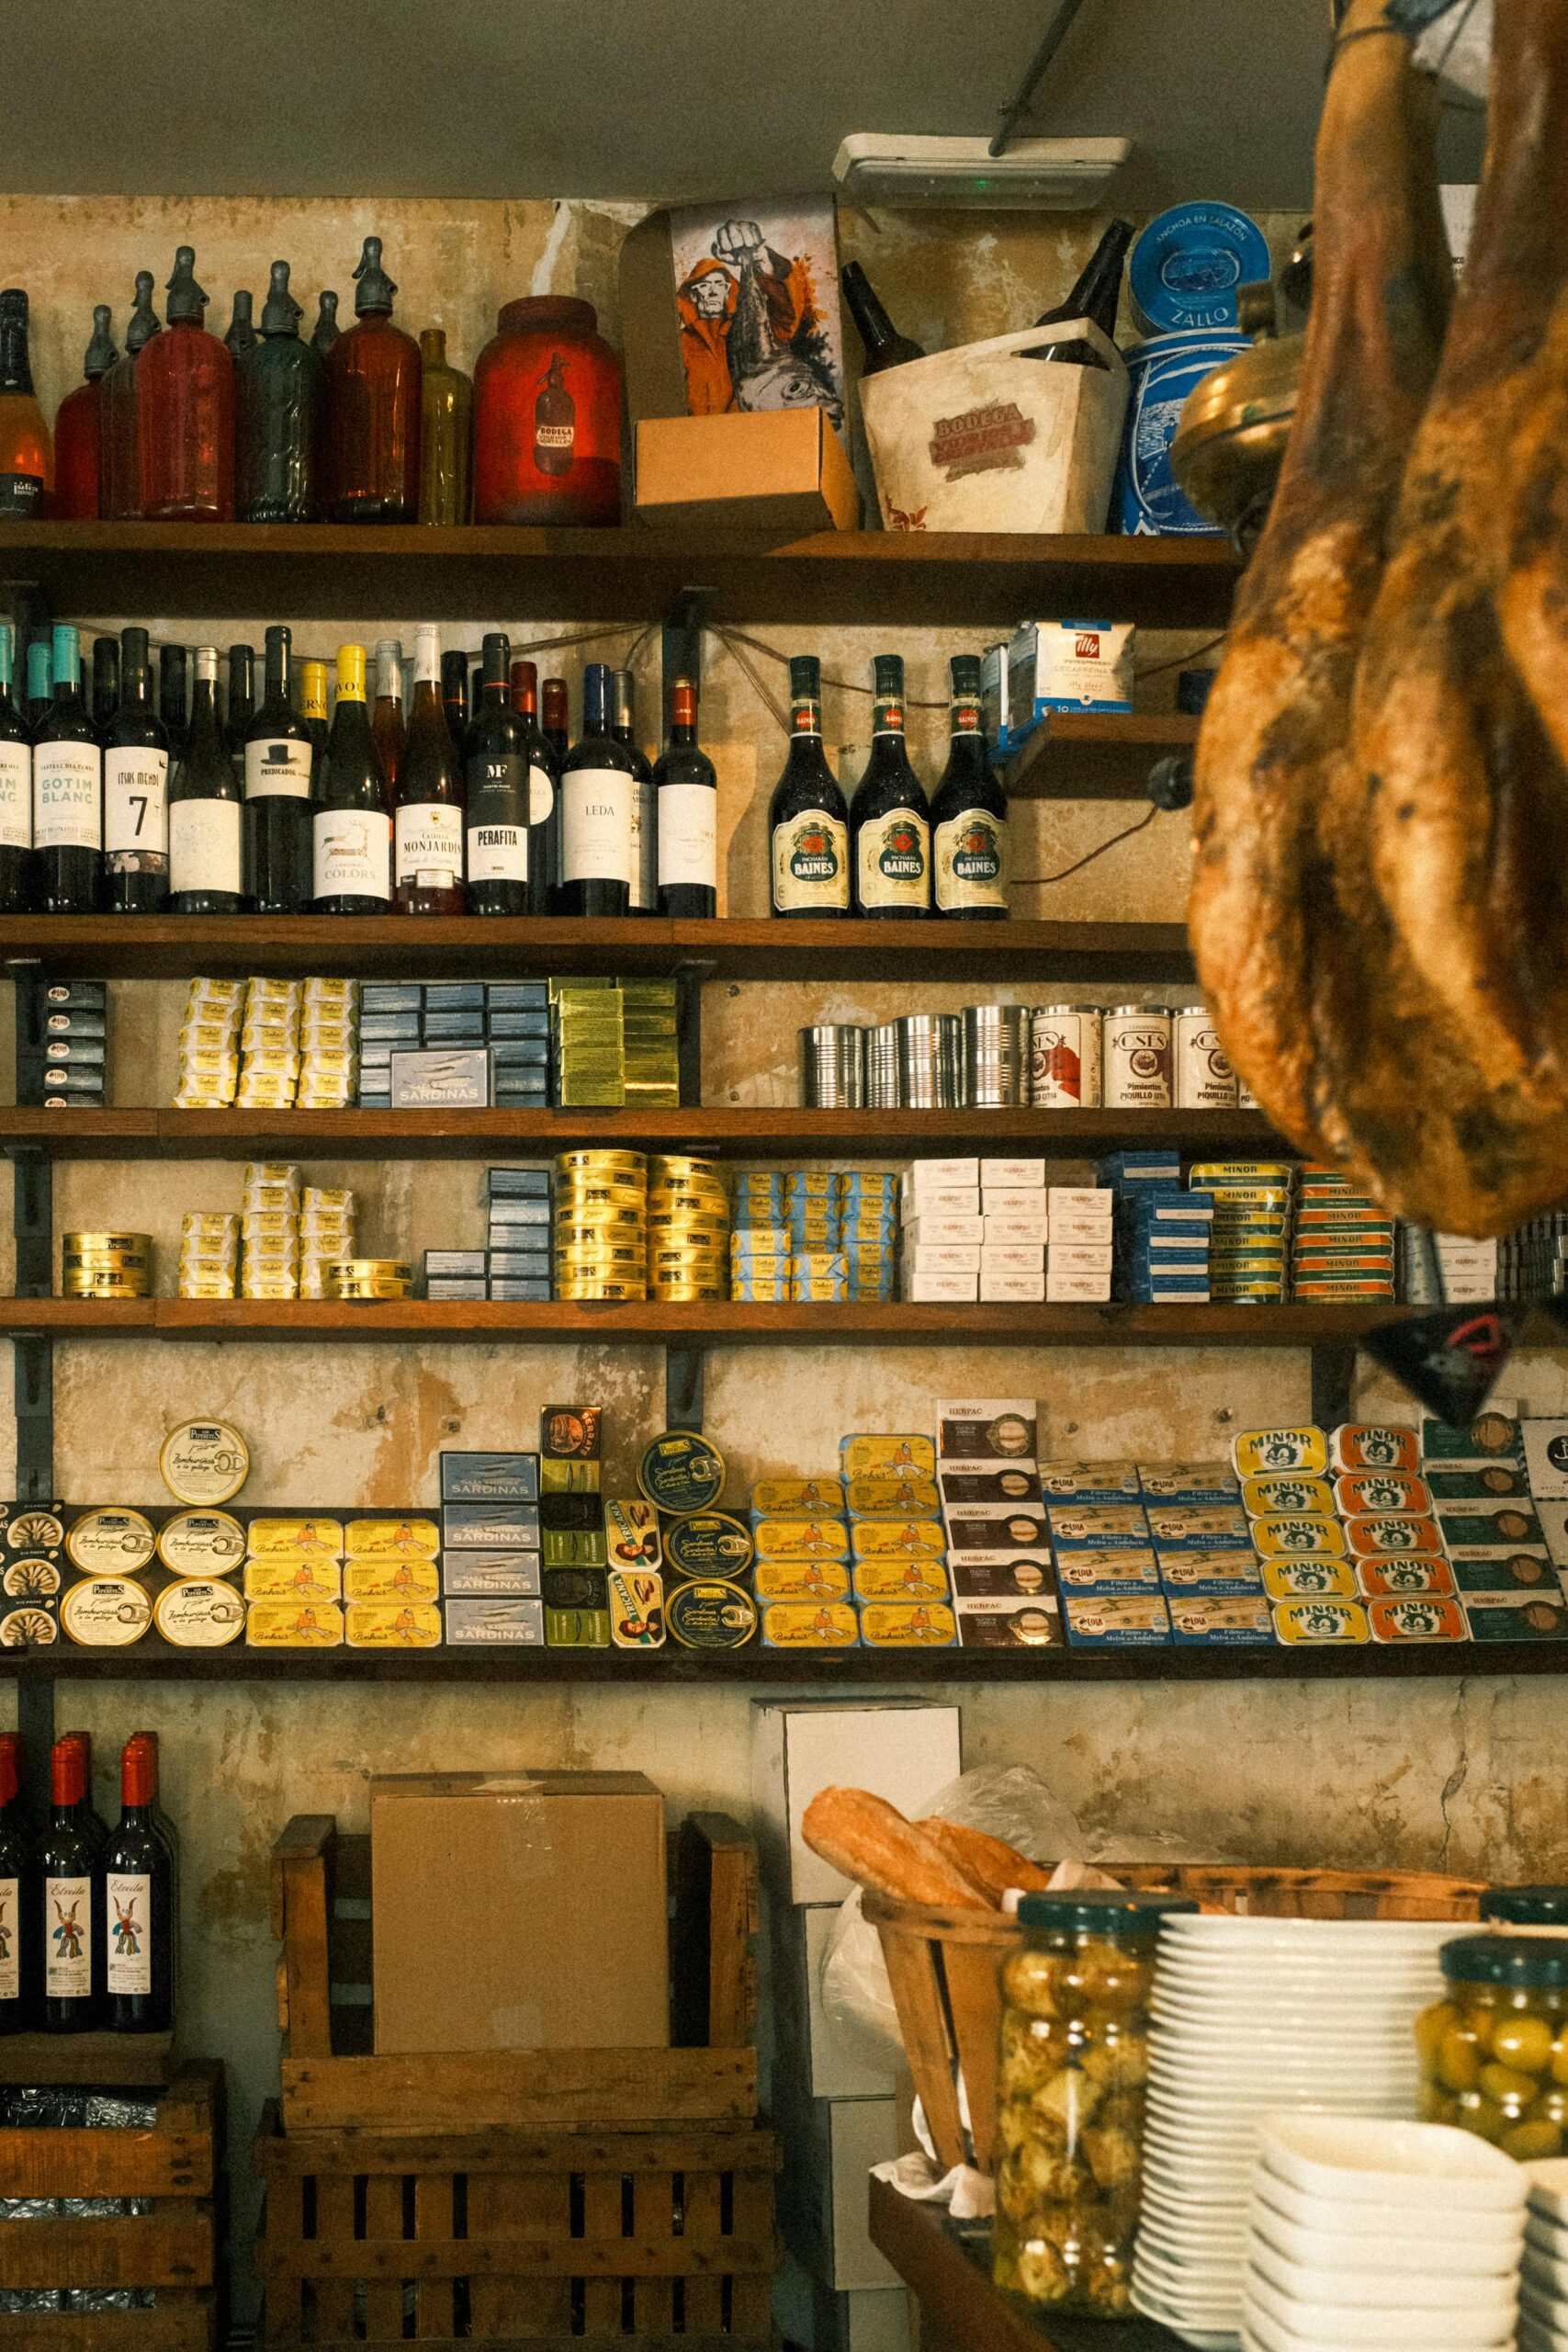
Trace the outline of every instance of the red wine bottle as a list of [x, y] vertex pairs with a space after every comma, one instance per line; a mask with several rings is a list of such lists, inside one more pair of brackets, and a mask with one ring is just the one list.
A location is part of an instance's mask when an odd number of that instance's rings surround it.
[[122, 633], [121, 701], [107, 731], [104, 759], [105, 849], [108, 908], [113, 913], [154, 914], [164, 907], [169, 893], [167, 738], [152, 703], [148, 632], [132, 627]]
[[34, 1883], [34, 1838], [20, 1798], [21, 1738], [17, 1734], [0, 1735], [0, 2034], [26, 2030], [35, 2022], [41, 1951], [34, 1934], [29, 1947], [28, 1925], [36, 1922], [39, 1897]]
[[103, 1955], [95, 1939], [98, 1844], [93, 1833], [96, 1821], [88, 1800], [88, 1749], [79, 1735], [68, 1735], [55, 1743], [51, 1760], [51, 1816], [39, 1846], [39, 1882], [44, 1957], [42, 2021], [47, 2030], [69, 2034], [91, 2030], [99, 2023], [104, 1980]]
[[510, 705], [508, 639], [492, 631], [483, 637], [480, 697], [478, 711], [463, 738], [465, 854], [468, 911], [481, 917], [515, 917], [529, 912], [529, 789], [524, 727]]
[[460, 915], [464, 910], [464, 798], [461, 765], [448, 729], [441, 695], [439, 630], [435, 624], [420, 624], [415, 630], [415, 682], [413, 709], [398, 770], [394, 827], [394, 884], [398, 910], [413, 915]]
[[716, 775], [712, 763], [697, 744], [697, 691], [692, 680], [677, 677], [671, 688], [669, 741], [654, 770], [658, 865], [658, 913], [671, 918], [712, 919], [716, 908]]
[[122, 2032], [160, 2032], [173, 2029], [177, 1936], [172, 1860], [153, 1818], [157, 1792], [155, 1750], [133, 1738], [121, 1754], [121, 1819], [107, 1841], [100, 1859], [99, 1883], [102, 1891], [101, 1938], [105, 1952], [107, 2025]]
[[15, 632], [12, 623], [0, 623], [0, 914], [30, 912], [33, 902], [32, 806], [32, 757], [28, 729], [13, 698]]
[[582, 736], [567, 756], [561, 778], [562, 819], [562, 878], [554, 910], [570, 917], [599, 918], [626, 916], [628, 908], [637, 763], [635, 756], [612, 732], [611, 674], [606, 664], [590, 663], [584, 673]]

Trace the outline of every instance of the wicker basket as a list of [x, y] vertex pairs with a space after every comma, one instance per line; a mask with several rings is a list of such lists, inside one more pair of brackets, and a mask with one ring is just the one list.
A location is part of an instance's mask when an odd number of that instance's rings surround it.
[[[964, 2162], [990, 2171], [996, 2131], [1001, 1962], [1023, 1932], [1009, 1915], [900, 1904], [868, 1890], [863, 1911], [879, 1931], [907, 2056], [942, 2168]], [[1107, 1865], [1106, 1870], [1130, 1889], [1190, 1895], [1204, 1910], [1282, 1917], [1475, 1920], [1485, 1882], [1417, 1872], [1363, 1872], [1215, 1865]], [[967, 2131], [960, 2106], [959, 2073], [967, 2104]]]

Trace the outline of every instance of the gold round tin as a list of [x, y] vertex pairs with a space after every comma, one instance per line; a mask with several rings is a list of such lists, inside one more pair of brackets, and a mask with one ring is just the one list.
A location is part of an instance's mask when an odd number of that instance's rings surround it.
[[193, 1578], [168, 1585], [155, 1597], [152, 1618], [159, 1635], [173, 1646], [221, 1647], [235, 1640], [244, 1627], [246, 1605], [231, 1585]]
[[674, 1283], [660, 1280], [652, 1294], [658, 1303], [694, 1303], [725, 1299], [728, 1295], [722, 1283]]
[[144, 1233], [67, 1231], [62, 1236], [62, 1247], [66, 1251], [78, 1253], [130, 1252], [150, 1256], [153, 1246], [152, 1237]]
[[58, 1642], [58, 1628], [54, 1617], [46, 1610], [29, 1604], [12, 1610], [0, 1618], [0, 1646], [11, 1648], [50, 1647]]
[[[617, 1228], [641, 1230], [647, 1222], [642, 1204], [582, 1204], [573, 1202], [558, 1203], [554, 1222], [555, 1230], [613, 1231]], [[525, 1227], [522, 1232], [543, 1230], [539, 1227]]]
[[647, 1260], [646, 1246], [639, 1242], [603, 1242], [591, 1245], [558, 1245], [555, 1253], [557, 1265], [567, 1269], [581, 1268], [594, 1271], [642, 1268]]
[[558, 1297], [566, 1302], [613, 1303], [642, 1302], [647, 1295], [645, 1282], [607, 1281], [602, 1282], [564, 1280], [558, 1283], [557, 1288]]
[[668, 1176], [697, 1176], [719, 1179], [721, 1163], [712, 1159], [670, 1154], [653, 1155], [650, 1166], [654, 1177]]
[[146, 1271], [107, 1269], [100, 1270], [82, 1269], [63, 1271], [62, 1280], [62, 1295], [68, 1297], [90, 1297], [107, 1300], [145, 1298], [151, 1295], [151, 1276]]
[[346, 1282], [364, 1283], [412, 1283], [412, 1267], [410, 1261], [383, 1259], [351, 1259], [333, 1260], [328, 1266], [329, 1275]]
[[152, 1523], [140, 1512], [130, 1509], [99, 1508], [85, 1513], [70, 1528], [66, 1537], [66, 1553], [75, 1567], [96, 1577], [123, 1577], [138, 1574], [154, 1556], [156, 1541]]
[[557, 1167], [567, 1173], [595, 1173], [607, 1170], [647, 1172], [648, 1155], [636, 1151], [624, 1149], [582, 1148], [558, 1155]]
[[193, 1507], [209, 1508], [229, 1501], [243, 1486], [250, 1465], [248, 1448], [243, 1436], [231, 1425], [216, 1420], [191, 1420], [170, 1430], [160, 1452], [160, 1471], [164, 1483], [177, 1501]]
[[145, 1272], [150, 1271], [152, 1260], [151, 1250], [73, 1250], [66, 1246], [62, 1250], [62, 1269], [65, 1272]]
[[194, 1510], [175, 1514], [159, 1531], [157, 1542], [158, 1557], [175, 1577], [209, 1579], [235, 1572], [243, 1561], [246, 1545], [245, 1534], [238, 1521], [223, 1511]]
[[146, 1590], [125, 1577], [88, 1577], [69, 1589], [60, 1603], [60, 1623], [71, 1640], [86, 1646], [127, 1646], [141, 1639], [152, 1623], [152, 1603]]

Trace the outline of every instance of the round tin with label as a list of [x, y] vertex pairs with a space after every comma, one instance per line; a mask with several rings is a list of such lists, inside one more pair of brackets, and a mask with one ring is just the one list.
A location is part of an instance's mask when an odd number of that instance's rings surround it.
[[727, 1470], [721, 1453], [700, 1433], [676, 1430], [664, 1432], [647, 1448], [638, 1467], [638, 1486], [644, 1496], [664, 1512], [683, 1516], [707, 1510], [718, 1502], [724, 1489]]
[[160, 1560], [175, 1577], [206, 1578], [231, 1574], [239, 1568], [245, 1555], [245, 1535], [238, 1521], [223, 1511], [193, 1510], [175, 1514], [158, 1532], [157, 1548]]
[[66, 1538], [66, 1551], [74, 1566], [89, 1574], [123, 1576], [138, 1574], [153, 1558], [156, 1539], [151, 1522], [137, 1510], [105, 1508], [87, 1512], [71, 1527]]
[[152, 1609], [157, 1633], [173, 1646], [218, 1647], [233, 1642], [245, 1625], [245, 1603], [230, 1584], [209, 1580], [187, 1579], [170, 1585], [158, 1594]]
[[243, 1487], [250, 1467], [247, 1445], [236, 1429], [219, 1421], [190, 1421], [170, 1431], [160, 1453], [160, 1470], [166, 1486], [178, 1501], [194, 1506], [215, 1506], [229, 1500]]
[[4, 1528], [4, 1539], [7, 1547], [15, 1551], [48, 1551], [59, 1549], [63, 1542], [63, 1522], [55, 1512], [36, 1509], [23, 1509]]
[[1266, 238], [1250, 216], [1226, 202], [1190, 198], [1169, 208], [1154, 218], [1135, 239], [1128, 260], [1128, 288], [1136, 315], [1150, 334], [1236, 325], [1238, 289], [1243, 284], [1269, 277], [1271, 264]]
[[152, 1623], [152, 1604], [146, 1590], [125, 1577], [90, 1577], [73, 1586], [61, 1601], [60, 1617], [62, 1628], [73, 1641], [86, 1646], [126, 1646], [141, 1639]]
[[10, 1600], [44, 1600], [58, 1594], [62, 1581], [58, 1566], [47, 1558], [30, 1557], [16, 1561], [6, 1566], [0, 1583], [6, 1597]]
[[50, 1647], [58, 1642], [58, 1628], [54, 1618], [48, 1611], [28, 1605], [13, 1609], [0, 1618], [0, 1645], [8, 1648]]
[[723, 1511], [702, 1511], [674, 1521], [666, 1532], [664, 1545], [667, 1565], [685, 1577], [736, 1578], [747, 1573], [756, 1555], [751, 1534], [740, 1521]]
[[739, 1585], [724, 1579], [704, 1578], [671, 1587], [666, 1594], [666, 1621], [670, 1634], [681, 1645], [696, 1650], [717, 1652], [737, 1650], [750, 1641], [757, 1631], [758, 1614], [754, 1602]]

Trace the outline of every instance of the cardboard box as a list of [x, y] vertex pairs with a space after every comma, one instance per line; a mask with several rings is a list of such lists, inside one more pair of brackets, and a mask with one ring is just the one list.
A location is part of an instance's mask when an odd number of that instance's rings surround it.
[[663, 2048], [669, 2046], [668, 1940], [664, 1803], [660, 1792], [639, 1773], [513, 1772], [378, 1777], [370, 1783], [375, 2046], [378, 2054], [511, 2049]]
[[957, 1707], [894, 1701], [853, 1705], [759, 1703], [753, 1717], [752, 1764], [756, 1834], [772, 1884], [796, 1904], [838, 1904], [851, 1892], [851, 1882], [805, 1845], [800, 1823], [813, 1797], [828, 1785], [860, 1787], [886, 1798], [910, 1817], [918, 1817], [936, 1793], [961, 1772], [961, 1712]]
[[844, 451], [824, 412], [815, 407], [711, 416], [643, 419], [636, 427], [635, 515], [642, 523], [694, 529], [718, 542], [760, 540], [776, 546], [825, 530], [857, 530], [862, 517], [861, 499]]

